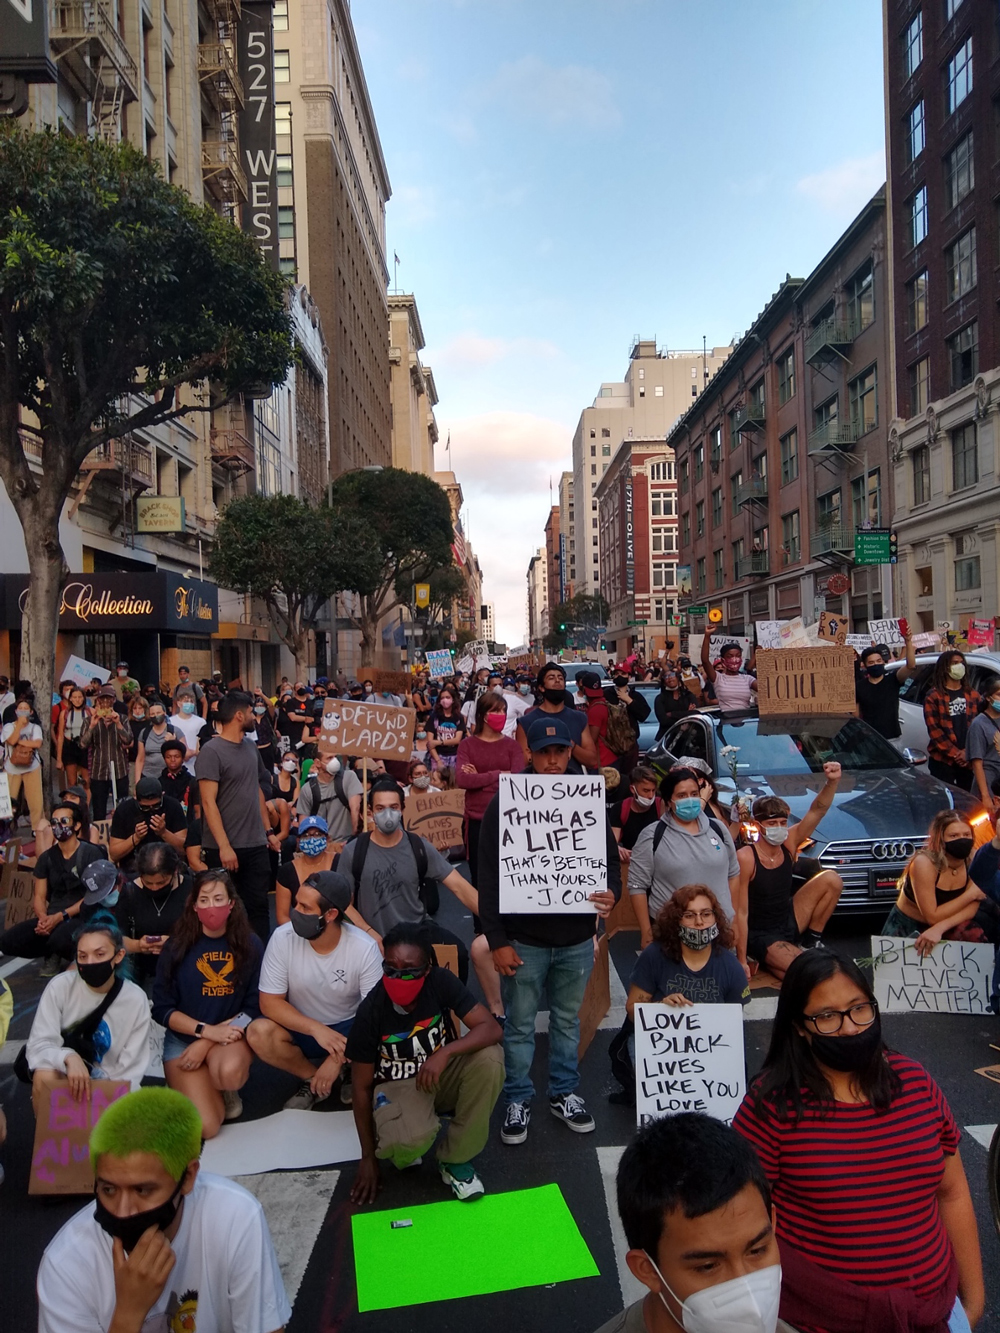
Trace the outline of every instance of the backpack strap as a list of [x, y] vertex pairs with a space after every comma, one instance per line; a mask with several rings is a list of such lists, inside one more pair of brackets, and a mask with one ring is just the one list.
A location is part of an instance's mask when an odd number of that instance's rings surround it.
[[657, 796], [655, 798], [655, 807], [658, 819], [661, 819], [665, 811], [665, 803], [661, 797]]
[[723, 844], [729, 831], [723, 828], [719, 821], [710, 816], [706, 816], [709, 824], [712, 829], [720, 838]]
[[659, 845], [666, 831], [666, 825], [660, 820], [658, 822], [653, 835], [653, 847], [652, 849], [654, 858]]
[[428, 865], [426, 850], [423, 840], [419, 835], [409, 830], [405, 830], [408, 839], [416, 862], [419, 877], [421, 882], [427, 877]]
[[623, 800], [621, 808], [621, 820], [622, 828], [626, 824], [631, 814], [633, 802], [631, 797], [628, 797]]
[[335, 795], [345, 809], [350, 810], [349, 801], [345, 794], [344, 787], [344, 780], [342, 771], [339, 770], [334, 776], [334, 783]]
[[320, 808], [321, 804], [321, 796], [319, 780], [315, 775], [310, 775], [306, 784], [308, 788], [310, 796], [310, 817], [315, 816]]
[[360, 892], [361, 879], [371, 840], [371, 833], [363, 832], [353, 839], [352, 872], [354, 883], [354, 905], [357, 906]]

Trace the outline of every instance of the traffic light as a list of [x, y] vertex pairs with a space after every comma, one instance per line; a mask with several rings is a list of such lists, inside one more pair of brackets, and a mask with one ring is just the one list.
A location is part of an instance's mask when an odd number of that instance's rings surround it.
[[893, 564], [897, 563], [898, 555], [898, 540], [896, 532], [890, 532], [889, 541], [889, 545], [890, 563]]
[[566, 623], [559, 623], [559, 632], [561, 633], [565, 632], [566, 628]]

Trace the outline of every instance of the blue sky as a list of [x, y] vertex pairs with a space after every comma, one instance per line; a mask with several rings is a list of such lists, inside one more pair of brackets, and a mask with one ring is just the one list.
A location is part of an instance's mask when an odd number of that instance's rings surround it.
[[748, 327], [787, 272], [805, 276], [885, 177], [880, 0], [485, 0], [353, 0], [352, 12], [393, 191], [387, 212], [387, 253], [400, 255], [399, 287], [416, 295], [440, 398], [437, 467], [445, 468], [444, 441], [451, 430], [453, 467], [464, 487], [468, 531], [484, 569], [484, 596], [496, 604], [499, 638], [513, 645], [524, 640], [526, 567], [543, 538], [549, 479], [570, 465], [572, 435], [580, 410], [595, 398], [601, 381], [621, 379], [636, 334], [675, 348], [721, 345]]

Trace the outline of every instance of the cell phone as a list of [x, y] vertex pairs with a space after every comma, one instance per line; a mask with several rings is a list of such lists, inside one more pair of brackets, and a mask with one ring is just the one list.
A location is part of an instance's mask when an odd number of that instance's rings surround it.
[[144, 937], [147, 943], [154, 944], [162, 942], [165, 937], [158, 935], [148, 935]]
[[230, 1020], [230, 1025], [235, 1027], [241, 1030], [245, 1030], [253, 1020], [250, 1015], [243, 1013], [239, 1013], [234, 1019]]

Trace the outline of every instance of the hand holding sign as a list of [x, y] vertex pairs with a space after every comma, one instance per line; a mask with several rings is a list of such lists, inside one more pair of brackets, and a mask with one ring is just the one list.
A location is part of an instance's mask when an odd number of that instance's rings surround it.
[[318, 742], [320, 754], [403, 760], [409, 760], [413, 747], [415, 713], [412, 709], [380, 704], [369, 704], [346, 699], [326, 699]]

